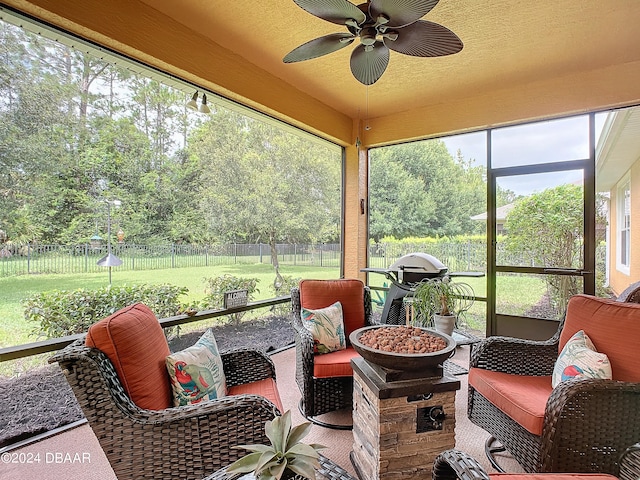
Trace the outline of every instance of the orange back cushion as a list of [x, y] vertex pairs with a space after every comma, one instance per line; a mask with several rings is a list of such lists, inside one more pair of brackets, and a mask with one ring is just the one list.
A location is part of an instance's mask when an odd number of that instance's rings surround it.
[[308, 309], [318, 309], [327, 307], [338, 301], [342, 304], [345, 333], [347, 340], [351, 332], [357, 329], [365, 326], [364, 291], [364, 283], [357, 279], [341, 279], [339, 280], [302, 280], [299, 285], [301, 306]]
[[127, 307], [103, 319], [90, 327], [85, 342], [87, 346], [101, 350], [112, 361], [125, 390], [135, 404], [144, 409], [161, 410], [172, 406], [171, 389], [166, 368], [165, 360], [170, 352], [163, 330], [153, 312], [144, 304], [138, 303]]
[[640, 337], [640, 304], [616, 302], [617, 301], [581, 294], [572, 297], [568, 304], [565, 324], [560, 336], [559, 351], [563, 348], [567, 341], [579, 330], [584, 330], [593, 343], [597, 351], [606, 354], [610, 361], [614, 380], [640, 382], [640, 356], [638, 352], [637, 342]]

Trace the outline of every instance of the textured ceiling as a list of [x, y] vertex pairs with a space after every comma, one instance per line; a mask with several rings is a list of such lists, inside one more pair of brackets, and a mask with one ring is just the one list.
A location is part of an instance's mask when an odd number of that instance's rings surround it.
[[353, 118], [376, 117], [463, 99], [468, 96], [490, 95], [506, 85], [510, 88], [638, 60], [640, 56], [640, 2], [636, 0], [544, 0], [535, 2], [528, 0], [443, 0], [423, 18], [446, 26], [462, 39], [465, 48], [457, 55], [435, 58], [415, 58], [392, 52], [388, 69], [376, 84], [366, 88], [352, 77], [349, 67], [349, 57], [355, 44], [323, 57], [294, 64], [283, 64], [282, 57], [295, 47], [314, 38], [331, 33], [346, 31], [344, 27], [324, 21], [304, 11], [291, 0], [270, 0], [266, 2], [243, 0], [141, 0], [146, 4], [202, 35], [331, 107]]

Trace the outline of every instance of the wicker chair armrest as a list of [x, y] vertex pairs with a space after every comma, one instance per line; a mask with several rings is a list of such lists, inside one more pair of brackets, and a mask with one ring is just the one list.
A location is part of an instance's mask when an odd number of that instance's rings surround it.
[[620, 465], [619, 476], [620, 480], [637, 480], [640, 476], [640, 443], [636, 443], [624, 451], [621, 456], [619, 464]]
[[[545, 423], [543, 427], [543, 437], [547, 429], [555, 431], [560, 427], [559, 422], [572, 421], [567, 419], [573, 418], [581, 427], [586, 429], [589, 421], [594, 422], [594, 428], [603, 423], [603, 412], [610, 418], [614, 416], [631, 421], [631, 415], [637, 412], [640, 418], [640, 383], [626, 382], [602, 379], [593, 379], [581, 378], [562, 382], [554, 388], [547, 402], [545, 413]], [[640, 423], [637, 424], [638, 432], [638, 438], [640, 438]]]
[[381, 324], [379, 320], [374, 319], [373, 315], [373, 311], [371, 295], [371, 291], [369, 287], [365, 285], [364, 292], [364, 298], [365, 320], [365, 326], [374, 325], [379, 325]]
[[269, 378], [276, 380], [276, 371], [275, 366], [270, 357], [261, 351], [250, 349], [235, 349], [221, 353], [226, 382], [228, 387], [249, 383]]
[[463, 452], [456, 450], [445, 450], [438, 455], [434, 462], [432, 473], [433, 480], [489, 480], [489, 475], [485, 470], [474, 458]]
[[248, 394], [232, 395], [196, 404], [177, 407], [172, 407], [158, 411], [141, 409], [136, 406], [137, 412], [131, 419], [139, 423], [161, 425], [175, 422], [176, 433], [180, 431], [180, 424], [186, 420], [195, 418], [208, 421], [217, 418], [239, 418], [256, 415], [260, 412], [268, 413], [272, 418], [281, 414], [278, 408], [266, 398], [258, 395]]
[[303, 326], [301, 316], [301, 306], [299, 289], [293, 288], [291, 291], [292, 317], [292, 326], [296, 332], [294, 333], [295, 339], [296, 349], [300, 351], [305, 362], [311, 370], [312, 373], [313, 369], [314, 342], [312, 333]]
[[558, 342], [556, 337], [546, 341], [534, 341], [502, 336], [493, 336], [485, 339], [473, 346], [470, 358], [470, 366], [495, 371], [519, 375], [529, 375], [540, 376], [551, 375], [558, 355]]
[[564, 471], [575, 471], [575, 463], [597, 465], [603, 473], [617, 474], [619, 455], [630, 445], [640, 437], [640, 383], [635, 383], [601, 379], [576, 379], [560, 383], [552, 392], [547, 402], [541, 439], [541, 472]]
[[48, 360], [48, 364], [58, 363], [65, 361], [71, 361], [81, 359], [85, 354], [91, 350], [90, 348], [85, 346], [85, 341], [86, 335], [81, 338], [76, 340], [68, 345], [64, 348], [58, 351], [52, 356]]

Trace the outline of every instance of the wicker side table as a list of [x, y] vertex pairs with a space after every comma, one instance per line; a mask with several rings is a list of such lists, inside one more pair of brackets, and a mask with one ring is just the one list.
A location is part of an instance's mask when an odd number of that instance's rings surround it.
[[[316, 472], [316, 480], [356, 480], [352, 475], [329, 459], [321, 455], [320, 456], [320, 467]], [[205, 480], [234, 480], [240, 477], [242, 475], [234, 474], [228, 475], [224, 468], [207, 477]]]

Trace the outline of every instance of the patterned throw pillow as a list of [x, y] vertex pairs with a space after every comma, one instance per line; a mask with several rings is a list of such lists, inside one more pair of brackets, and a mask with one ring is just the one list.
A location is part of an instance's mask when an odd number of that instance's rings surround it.
[[303, 326], [312, 333], [314, 341], [314, 353], [323, 354], [345, 349], [346, 347], [342, 306], [340, 302], [337, 302], [332, 305], [321, 309], [312, 310], [301, 307], [301, 318]]
[[209, 328], [194, 345], [184, 350], [172, 354], [165, 358], [172, 386], [174, 406], [179, 406], [197, 403], [208, 400], [224, 397], [226, 393], [226, 383], [221, 359], [213, 332]]
[[602, 353], [598, 353], [590, 339], [582, 329], [573, 335], [567, 342], [561, 352], [556, 362], [552, 377], [552, 385], [554, 388], [563, 381], [575, 378], [589, 378], [612, 379], [612, 369], [607, 355]]

